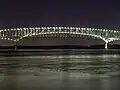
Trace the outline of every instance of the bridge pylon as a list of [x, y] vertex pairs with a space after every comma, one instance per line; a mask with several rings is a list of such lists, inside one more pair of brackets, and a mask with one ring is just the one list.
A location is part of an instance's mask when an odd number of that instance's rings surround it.
[[17, 50], [17, 40], [15, 40], [13, 41], [14, 45], [13, 48], [14, 46], [14, 50]]
[[108, 37], [108, 32], [106, 30], [105, 34], [106, 32], [105, 36], [105, 40], [106, 38], [105, 43], [105, 49], [108, 49], [108, 44], [109, 40], [108, 42], [109, 35]]
[[108, 49], [108, 42], [105, 42], [105, 49]]

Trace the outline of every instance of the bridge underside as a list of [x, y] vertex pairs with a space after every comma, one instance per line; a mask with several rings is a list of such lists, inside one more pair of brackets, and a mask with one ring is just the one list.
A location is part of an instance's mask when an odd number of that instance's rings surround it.
[[36, 38], [32, 37], [30, 38], [26, 38], [18, 42], [18, 45], [29, 46], [42, 46], [40, 45], [45, 46], [54, 45], [52, 46], [59, 45], [80, 45], [87, 46], [92, 45], [96, 44], [94, 45], [98, 44], [96, 45], [103, 44], [104, 44], [104, 41], [96, 39], [97, 40], [90, 39], [92, 40], [88, 40], [83, 38], [69, 38], [71, 37], [67, 38], [58, 38], [60, 37], [52, 38], [44, 38], [34, 37]]
[[[97, 39], [91, 39], [93, 38], [88, 39], [83, 37], [79, 38], [81, 37], [77, 38], [78, 37], [74, 38], [70, 37], [66, 38], [56, 37], [47, 37], [49, 38], [43, 37], [45, 38], [41, 37], [28, 37], [21, 39], [18, 43], [17, 41], [17, 45], [22, 46], [56, 46], [65, 45], [69, 45], [84, 46], [99, 45], [104, 45], [105, 43], [103, 40], [99, 39], [95, 38]], [[13, 46], [16, 44], [12, 41], [4, 40], [0, 40], [0, 46]]]
[[14, 44], [14, 42], [13, 41], [5, 40], [0, 39], [0, 46], [13, 46]]
[[[54, 45], [52, 46], [59, 45], [84, 45], [82, 46], [97, 45], [104, 44], [104, 41], [97, 39], [88, 39], [90, 40], [83, 38], [71, 38], [73, 37], [69, 38], [71, 37], [67, 38], [62, 38], [58, 37], [54, 38], [55, 37], [50, 38], [46, 38], [34, 37], [29, 37], [25, 38], [21, 40], [18, 42], [17, 41], [17, 45], [26, 46], [45, 46]], [[12, 41], [4, 40], [0, 40], [0, 46], [13, 46], [14, 44], [14, 42]]]
[[[82, 37], [80, 38], [81, 37], [77, 38], [78, 37], [74, 38], [70, 37], [68, 38], [54, 37], [47, 37], [49, 38], [44, 37], [40, 37], [36, 36], [38, 37], [27, 37], [23, 39], [18, 42], [17, 43], [18, 46], [59, 46], [64, 45], [62, 46], [67, 45], [82, 46], [88, 47], [89, 46], [104, 45], [105, 43], [103, 40], [99, 39], [95, 38], [97, 39], [88, 38], [90, 39]], [[0, 46], [13, 46], [15, 45], [13, 41], [4, 40], [0, 40]], [[120, 41], [114, 41], [109, 43], [110, 45], [119, 44]]]

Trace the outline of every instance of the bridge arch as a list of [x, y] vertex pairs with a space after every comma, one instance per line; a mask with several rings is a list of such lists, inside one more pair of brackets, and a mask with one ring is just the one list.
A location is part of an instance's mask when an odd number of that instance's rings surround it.
[[[79, 35], [86, 36], [90, 36], [100, 39], [105, 42], [105, 49], [109, 48], [107, 47], [108, 41], [106, 39], [99, 35], [91, 34], [82, 33], [76, 32], [60, 32], [62, 33], [58, 32], [46, 32], [44, 33], [39, 33], [27, 34], [22, 37], [20, 37], [18, 41], [16, 42], [18, 42], [24, 38], [33, 36], [42, 35], [54, 35], [57, 34], [61, 35], [59, 34], [64, 35]], [[53, 37], [54, 37], [55, 36], [53, 36]]]

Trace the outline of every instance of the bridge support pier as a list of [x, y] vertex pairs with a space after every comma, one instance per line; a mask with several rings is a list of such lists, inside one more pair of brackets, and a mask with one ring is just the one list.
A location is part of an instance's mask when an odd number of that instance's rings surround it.
[[18, 49], [17, 48], [17, 42], [14, 42], [14, 50]]
[[105, 42], [105, 49], [108, 49], [108, 42]]

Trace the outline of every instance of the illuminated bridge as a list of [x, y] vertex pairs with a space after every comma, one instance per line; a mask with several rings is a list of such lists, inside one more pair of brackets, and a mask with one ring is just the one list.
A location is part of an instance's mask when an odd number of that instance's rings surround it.
[[0, 38], [6, 40], [10, 40], [16, 43], [20, 41], [22, 39], [26, 37], [38, 36], [41, 37], [57, 37], [66, 38], [70, 37], [74, 38], [75, 37], [79, 38], [82, 37], [93, 38], [97, 38], [103, 40], [105, 43], [105, 49], [109, 48], [108, 47], [108, 45], [107, 47], [108, 43], [116, 40], [120, 40], [120, 31], [116, 30], [102, 29], [91, 28], [87, 28], [71, 27], [37, 27], [33, 28], [21, 28], [5, 29], [0, 29]]

